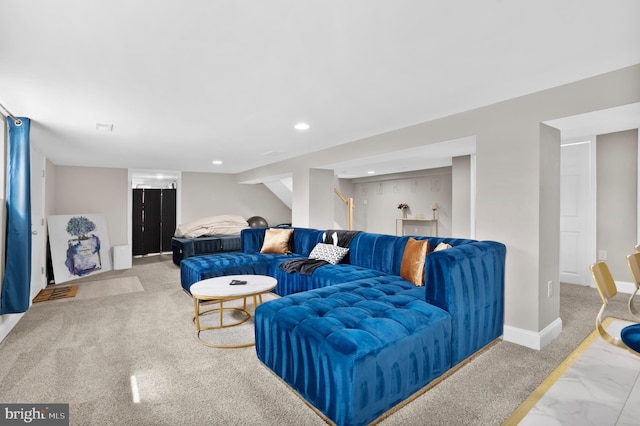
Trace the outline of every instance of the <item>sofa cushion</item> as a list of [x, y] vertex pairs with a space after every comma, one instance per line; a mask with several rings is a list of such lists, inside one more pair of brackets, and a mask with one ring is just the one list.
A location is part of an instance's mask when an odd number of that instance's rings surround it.
[[429, 246], [429, 240], [423, 240], [419, 241], [413, 238], [409, 238], [406, 243], [405, 250], [402, 259], [400, 270], [400, 276], [415, 285], [420, 286], [424, 286], [424, 267], [425, 259]]
[[180, 264], [180, 281], [183, 288], [188, 292], [192, 284], [204, 279], [220, 276], [248, 274], [276, 276], [274, 271], [278, 268], [279, 263], [291, 259], [300, 258], [302, 257], [294, 254], [271, 254], [249, 253], [233, 252], [235, 253], [220, 253], [201, 256], [197, 256], [182, 260]]
[[450, 341], [451, 331], [450, 315], [445, 311], [425, 302], [425, 287], [416, 287], [399, 277], [387, 276], [378, 278], [366, 279], [295, 294], [260, 305], [256, 310], [256, 351], [259, 359], [319, 410], [337, 424], [354, 425], [367, 424], [447, 371], [451, 365]]
[[286, 254], [291, 253], [290, 245], [290, 241], [293, 234], [294, 230], [290, 228], [286, 228], [280, 229], [273, 228], [269, 229], [266, 229], [263, 243], [260, 252], [263, 253]]
[[332, 244], [318, 243], [314, 248], [309, 255], [309, 259], [323, 260], [331, 264], [338, 264], [345, 256], [348, 253], [349, 249], [344, 247], [337, 246]]
[[[385, 275], [378, 271], [353, 265], [340, 263], [339, 265], [326, 264], [317, 268], [311, 275], [307, 275], [298, 273], [288, 273], [278, 267], [275, 268], [273, 277], [277, 279], [278, 283], [275, 292], [281, 296], [333, 285], [351, 281]], [[287, 260], [281, 259], [279, 263]]]

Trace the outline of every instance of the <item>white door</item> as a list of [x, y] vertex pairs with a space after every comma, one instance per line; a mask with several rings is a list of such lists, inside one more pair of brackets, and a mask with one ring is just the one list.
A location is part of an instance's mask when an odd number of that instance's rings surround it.
[[46, 258], [45, 219], [44, 209], [45, 173], [46, 161], [43, 155], [36, 149], [32, 147], [30, 151], [31, 162], [31, 205], [32, 239], [32, 252], [31, 295], [31, 301], [46, 285], [45, 260]]
[[565, 145], [561, 148], [560, 230], [560, 280], [564, 282], [583, 285], [589, 285], [590, 240], [589, 235], [590, 191], [590, 142]]

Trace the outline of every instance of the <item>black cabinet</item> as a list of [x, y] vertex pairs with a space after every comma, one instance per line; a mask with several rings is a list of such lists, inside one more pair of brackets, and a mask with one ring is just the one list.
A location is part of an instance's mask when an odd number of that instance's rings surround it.
[[168, 252], [172, 250], [171, 240], [176, 228], [176, 189], [133, 189], [132, 199], [133, 203], [132, 232], [133, 245], [132, 250], [132, 255], [143, 255], [153, 253]]

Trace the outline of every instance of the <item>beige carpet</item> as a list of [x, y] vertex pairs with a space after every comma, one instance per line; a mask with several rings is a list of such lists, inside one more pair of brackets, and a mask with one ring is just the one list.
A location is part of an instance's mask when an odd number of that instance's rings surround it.
[[[247, 314], [233, 308], [244, 308], [245, 307], [243, 298], [224, 302], [223, 318], [222, 319], [224, 328], [204, 329], [199, 333], [199, 339], [207, 345], [230, 346], [250, 345], [254, 344], [254, 326], [255, 324], [253, 315], [255, 310], [252, 297], [246, 298], [246, 310], [251, 314], [247, 320]], [[200, 327], [219, 327], [220, 321], [219, 308], [219, 304], [216, 302], [201, 306]], [[277, 298], [278, 296], [271, 293], [262, 296], [264, 302]], [[194, 323], [194, 335], [196, 335], [196, 329]]]
[[[0, 345], [0, 401], [4, 403], [70, 403], [71, 425], [246, 425], [326, 425], [323, 420], [257, 360], [254, 347], [239, 349], [215, 349], [200, 344], [195, 335], [192, 299], [179, 287], [179, 268], [172, 264], [170, 255], [152, 259], [135, 260], [133, 269], [106, 272], [100, 280], [138, 277], [145, 291], [64, 302], [47, 302], [35, 304]], [[471, 361], [439, 384], [381, 421], [380, 426], [402, 426], [418, 424], [449, 425], [500, 425], [591, 332], [601, 301], [595, 289], [562, 284], [560, 298], [563, 333], [540, 352], [507, 342], [500, 342]], [[613, 298], [606, 314], [627, 320], [626, 297]]]

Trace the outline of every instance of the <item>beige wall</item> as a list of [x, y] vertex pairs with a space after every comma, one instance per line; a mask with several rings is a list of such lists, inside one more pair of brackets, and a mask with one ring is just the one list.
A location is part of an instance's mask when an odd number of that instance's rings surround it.
[[[475, 135], [476, 139], [476, 209], [476, 238], [501, 241], [507, 245], [505, 323], [526, 338], [533, 332], [538, 333], [560, 317], [555, 298], [539, 297], [546, 290], [548, 281], [553, 280], [557, 272], [550, 272], [546, 262], [540, 259], [541, 245], [546, 245], [549, 236], [540, 234], [547, 231], [553, 220], [546, 217], [559, 217], [559, 202], [557, 209], [541, 209], [542, 200], [553, 195], [544, 193], [552, 185], [559, 187], [559, 175], [541, 177], [541, 157], [547, 155], [547, 143], [541, 135], [540, 123], [550, 120], [640, 102], [640, 64], [609, 73], [518, 98], [364, 139], [239, 174], [238, 179], [242, 181], [283, 174], [303, 166], [314, 167], [329, 164], [337, 158], [345, 160], [361, 157], [363, 152], [372, 155]], [[293, 174], [295, 191], [308, 191], [308, 185], [298, 185]], [[555, 252], [558, 247], [548, 247]]]
[[[53, 168], [53, 182], [47, 182], [47, 210], [52, 209], [49, 213], [54, 215], [69, 214], [105, 214], [111, 246], [128, 244], [128, 237], [127, 226], [129, 218], [129, 213], [127, 207], [127, 187], [128, 173], [127, 169], [59, 166], [49, 167], [52, 163], [47, 163], [48, 170]], [[51, 175], [47, 172], [47, 176], [50, 180]]]
[[[560, 146], [561, 137], [559, 129], [540, 124], [540, 160], [539, 164], [540, 176], [540, 219], [538, 255], [540, 260], [539, 272], [541, 284], [538, 288], [538, 296], [542, 302], [540, 304], [540, 328], [544, 328], [549, 323], [559, 317], [560, 295], [559, 279], [560, 264], [559, 260], [560, 254], [560, 161], [561, 155]], [[548, 285], [551, 281], [551, 292], [549, 295]], [[548, 211], [557, 213], [552, 215], [544, 213]]]
[[314, 195], [308, 199], [309, 207], [309, 215], [308, 226], [312, 228], [323, 229], [331, 229], [334, 225], [334, 202], [335, 196], [333, 187], [335, 182], [333, 170], [319, 169], [310, 169], [309, 174], [310, 188], [309, 193]]
[[45, 211], [45, 217], [49, 216], [54, 214], [55, 210], [55, 206], [56, 174], [56, 167], [51, 161], [47, 160], [46, 163], [45, 191], [45, 203], [44, 207]]
[[[442, 167], [427, 170], [353, 179], [354, 187], [354, 228], [371, 232], [395, 235], [397, 226], [397, 232], [402, 233], [402, 224], [396, 221], [403, 214], [396, 207], [402, 203], [408, 204], [407, 218], [414, 219], [421, 214], [424, 219], [431, 219], [433, 215], [432, 206], [438, 203], [438, 209], [436, 213], [438, 220], [438, 236], [451, 237], [452, 183], [452, 167]], [[431, 228], [430, 224], [415, 222], [406, 222], [404, 228], [406, 235], [435, 235], [435, 228]]]
[[452, 196], [451, 219], [451, 235], [460, 238], [472, 238], [472, 230], [471, 226], [472, 214], [472, 179], [476, 178], [471, 176], [471, 155], [456, 157], [452, 159]]
[[[90, 213], [104, 213], [106, 218], [111, 246], [128, 244], [130, 214], [128, 206], [129, 189], [127, 169], [56, 166], [48, 161], [47, 166], [46, 215]], [[204, 173], [190, 173], [184, 172], [180, 185], [180, 216], [183, 223], [207, 216], [222, 214], [238, 214], [248, 218], [255, 215], [262, 216], [271, 224], [290, 223], [291, 211], [262, 184], [238, 184], [232, 175]]]
[[[372, 155], [476, 135], [476, 238], [502, 241], [507, 247], [505, 325], [527, 332], [539, 332], [559, 318], [558, 298], [546, 296], [547, 281], [557, 279], [556, 259], [549, 255], [558, 251], [555, 221], [559, 219], [559, 203], [556, 199], [559, 186], [559, 175], [554, 168], [549, 172], [545, 166], [547, 161], [553, 161], [559, 139], [556, 132], [539, 124], [545, 121], [640, 102], [640, 64], [589, 79], [368, 138], [252, 170], [235, 176], [197, 173], [182, 173], [182, 222], [211, 214], [234, 213], [246, 216], [261, 215], [272, 224], [291, 221], [291, 217], [307, 222], [310, 214], [297, 208], [308, 208], [311, 189], [308, 170], [332, 163], [337, 157], [346, 160], [360, 157], [365, 153]], [[79, 167], [55, 167], [55, 214], [76, 213], [91, 208], [87, 213], [108, 211], [111, 244], [125, 244], [127, 240], [126, 224], [128, 219], [125, 194], [127, 171], [118, 169], [87, 169]], [[293, 213], [261, 185], [244, 185], [236, 183], [293, 173], [294, 207]], [[636, 236], [634, 227], [628, 234]]]
[[274, 225], [291, 222], [291, 210], [278, 198], [262, 184], [240, 184], [236, 182], [234, 175], [222, 174], [183, 172], [180, 186], [181, 192], [181, 222], [185, 223], [205, 217], [222, 214], [239, 214], [247, 219], [253, 216], [260, 216], [266, 219], [269, 225]]
[[638, 129], [597, 136], [596, 145], [597, 158], [596, 162], [597, 200], [596, 221], [597, 225], [596, 244], [598, 251], [603, 250], [607, 252], [607, 263], [615, 280], [626, 282], [632, 281], [626, 262], [626, 256], [634, 251], [637, 234], [637, 195]]
[[[334, 219], [334, 225], [330, 228], [341, 229], [348, 229], [349, 221], [349, 209], [347, 204], [335, 193], [333, 197]], [[353, 182], [349, 179], [339, 179], [334, 176], [334, 187], [339, 190], [345, 199], [354, 198], [355, 191]], [[354, 205], [352, 214], [355, 216], [355, 211], [357, 207]], [[354, 223], [351, 229], [357, 229]]]

